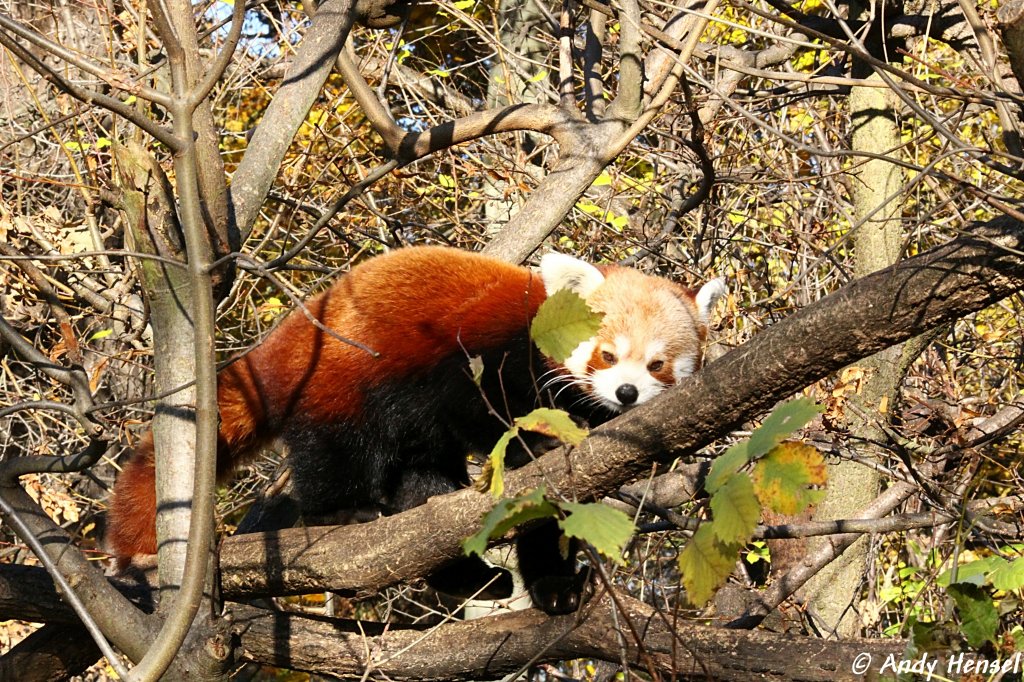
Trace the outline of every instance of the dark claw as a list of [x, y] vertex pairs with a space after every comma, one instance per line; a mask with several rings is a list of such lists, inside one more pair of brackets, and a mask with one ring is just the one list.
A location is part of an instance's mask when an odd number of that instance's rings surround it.
[[584, 582], [581, 576], [545, 576], [534, 581], [529, 587], [531, 597], [536, 607], [541, 609], [550, 615], [561, 615], [570, 614], [576, 611], [582, 602]]

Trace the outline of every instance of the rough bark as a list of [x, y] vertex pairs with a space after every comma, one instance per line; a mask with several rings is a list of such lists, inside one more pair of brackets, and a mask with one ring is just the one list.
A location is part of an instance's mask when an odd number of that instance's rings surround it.
[[[856, 223], [852, 237], [855, 255], [854, 276], [860, 277], [896, 263], [902, 252], [902, 226], [901, 221], [904, 175], [900, 166], [889, 161], [887, 155], [900, 147], [900, 130], [896, 117], [897, 98], [887, 89], [858, 86], [851, 89], [849, 100], [852, 126], [851, 148], [866, 155], [852, 170], [853, 215]], [[860, 444], [859, 454], [870, 456], [881, 448], [869, 444], [886, 442], [884, 429], [909, 363], [920, 350], [920, 344], [912, 341], [887, 348], [857, 363], [865, 373], [861, 389], [849, 398], [850, 408], [846, 412], [847, 427], [853, 442]], [[805, 595], [812, 605], [822, 631], [848, 637], [858, 633], [860, 621], [856, 606], [862, 587], [870, 549], [869, 538], [861, 537], [838, 560], [827, 565], [807, 585]], [[842, 460], [828, 466], [828, 493], [814, 514], [816, 519], [848, 518], [875, 498], [881, 484], [881, 473], [857, 462]], [[828, 540], [812, 543], [812, 552]], [[876, 73], [868, 79], [881, 82]]]
[[833, 642], [760, 631], [751, 632], [719, 629], [677, 619], [624, 595], [616, 595], [622, 611], [606, 596], [587, 604], [580, 618], [573, 615], [551, 618], [534, 609], [468, 622], [450, 622], [429, 631], [391, 628], [381, 633], [379, 624], [327, 621], [239, 606], [232, 610], [242, 647], [258, 663], [336, 675], [364, 675], [399, 680], [447, 680], [490, 679], [522, 669], [523, 665], [583, 656], [620, 663], [625, 661], [643, 671], [700, 679], [733, 680], [862, 680], [850, 670], [855, 657], [867, 651], [872, 657], [872, 670], [878, 671], [888, 655], [900, 658], [906, 643], [896, 640], [855, 640]]
[[[43, 567], [5, 564], [0, 567], [0, 620], [23, 620], [31, 622], [66, 624], [77, 623], [77, 619], [70, 607], [60, 597], [47, 571]], [[143, 611], [153, 611], [153, 591], [148, 587], [134, 582], [110, 581], [113, 589], [120, 593]]]

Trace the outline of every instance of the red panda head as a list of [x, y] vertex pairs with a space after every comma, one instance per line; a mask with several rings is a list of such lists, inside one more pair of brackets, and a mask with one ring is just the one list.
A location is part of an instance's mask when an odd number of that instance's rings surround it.
[[579, 345], [563, 364], [573, 382], [596, 403], [616, 413], [647, 401], [700, 368], [709, 312], [718, 299], [727, 292], [722, 278], [709, 281], [696, 293], [663, 278], [645, 275], [635, 270], [613, 266], [599, 268], [574, 258], [551, 252], [541, 258], [540, 272], [548, 295], [560, 289], [568, 288], [584, 298], [592, 309], [605, 315], [597, 335]]

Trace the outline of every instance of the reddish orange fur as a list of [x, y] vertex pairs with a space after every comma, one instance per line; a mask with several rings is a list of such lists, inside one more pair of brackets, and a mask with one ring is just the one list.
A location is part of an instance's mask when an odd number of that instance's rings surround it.
[[123, 468], [114, 486], [112, 502], [107, 518], [106, 542], [110, 551], [118, 557], [120, 569], [126, 568], [127, 560], [136, 554], [156, 554], [155, 519], [156, 508], [154, 459], [152, 433], [147, 433]]
[[[545, 295], [542, 281], [529, 270], [471, 253], [436, 247], [402, 249], [361, 263], [328, 290], [305, 303], [309, 313], [339, 335], [360, 342], [380, 354], [376, 357], [328, 335], [311, 323], [302, 311], [292, 311], [262, 343], [219, 372], [218, 399], [221, 420], [219, 469], [226, 472], [274, 435], [276, 425], [296, 414], [321, 424], [360, 414], [363, 391], [380, 381], [411, 376], [454, 354], [476, 355], [482, 349], [499, 347], [525, 329]], [[155, 479], [152, 437], [148, 433], [124, 468], [113, 490], [107, 537], [109, 547], [123, 565], [134, 555], [155, 553]]]

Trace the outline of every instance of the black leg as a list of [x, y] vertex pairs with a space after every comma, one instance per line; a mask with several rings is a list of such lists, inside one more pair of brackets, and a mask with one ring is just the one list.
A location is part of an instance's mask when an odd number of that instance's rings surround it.
[[577, 610], [582, 600], [585, 578], [576, 572], [576, 555], [579, 548], [577, 540], [563, 537], [554, 519], [541, 522], [523, 531], [517, 540], [516, 546], [521, 573], [535, 605], [550, 615], [568, 614]]

